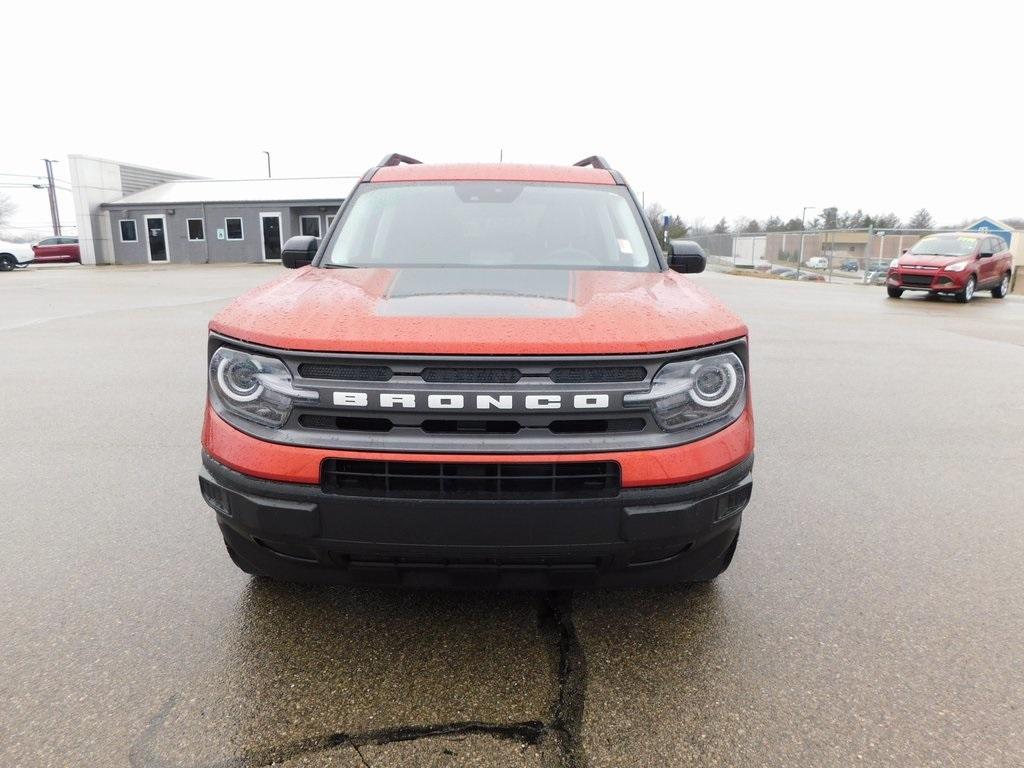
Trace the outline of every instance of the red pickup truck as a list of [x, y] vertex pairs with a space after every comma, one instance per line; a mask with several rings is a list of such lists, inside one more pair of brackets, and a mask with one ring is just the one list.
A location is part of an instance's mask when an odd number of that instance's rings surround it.
[[323, 239], [301, 235], [286, 242], [281, 260], [295, 271], [242, 296], [211, 320], [208, 344], [208, 394], [202, 438], [201, 494], [216, 515], [230, 558], [247, 573], [292, 581], [546, 589], [711, 580], [730, 566], [751, 491], [754, 441], [746, 325], [686, 274], [704, 271], [705, 255], [693, 241], [671, 241], [667, 256], [623, 177], [595, 155], [571, 166], [489, 165], [430, 165], [392, 154], [363, 176]]
[[38, 263], [80, 263], [81, 259], [78, 238], [69, 236], [55, 236], [42, 239], [31, 247], [35, 256], [34, 261]]

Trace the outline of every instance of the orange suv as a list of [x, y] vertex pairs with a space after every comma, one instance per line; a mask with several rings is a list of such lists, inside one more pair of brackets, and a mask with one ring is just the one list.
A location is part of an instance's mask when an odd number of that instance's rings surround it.
[[684, 274], [703, 271], [706, 257], [694, 242], [673, 240], [666, 256], [627, 183], [598, 156], [564, 167], [499, 164], [430, 165], [392, 154], [362, 177], [324, 238], [293, 237], [284, 245], [283, 262], [294, 271], [239, 298], [210, 322], [207, 408], [202, 437], [201, 492], [215, 512], [229, 553], [245, 572], [291, 581], [534, 588], [643, 584], [710, 580], [730, 566], [751, 489], [754, 440], [745, 324]]
[[977, 232], [938, 233], [924, 237], [902, 255], [891, 262], [886, 281], [887, 293], [890, 298], [900, 298], [905, 291], [926, 291], [933, 294], [953, 294], [962, 304], [971, 301], [977, 289], [989, 289], [993, 298], [1002, 299], [1009, 293], [1012, 268], [1012, 255], [1002, 237]]

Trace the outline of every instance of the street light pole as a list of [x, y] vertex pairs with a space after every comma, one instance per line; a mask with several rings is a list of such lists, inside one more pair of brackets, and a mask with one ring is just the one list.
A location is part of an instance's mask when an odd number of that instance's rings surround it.
[[43, 159], [46, 167], [47, 181], [47, 185], [53, 232], [55, 236], [61, 235], [61, 229], [57, 199], [52, 166], [57, 161], [48, 159]]
[[271, 169], [271, 159], [270, 152], [265, 150], [261, 152], [266, 155], [267, 167], [267, 179], [272, 178]]

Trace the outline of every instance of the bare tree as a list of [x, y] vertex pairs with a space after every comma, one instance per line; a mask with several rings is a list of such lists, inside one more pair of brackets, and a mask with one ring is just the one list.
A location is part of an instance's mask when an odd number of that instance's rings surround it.
[[908, 223], [908, 227], [912, 229], [930, 229], [935, 225], [932, 217], [928, 211], [924, 208], [922, 208], [913, 215]]
[[16, 208], [15, 204], [8, 195], [0, 193], [0, 227], [6, 226], [12, 218]]
[[[663, 206], [653, 201], [647, 205], [644, 212], [655, 231], [661, 237], [664, 229], [666, 228], [664, 218], [667, 212]], [[669, 217], [668, 228], [667, 226], [669, 239], [678, 239], [686, 236], [688, 232], [688, 228], [681, 218], [673, 215]]]

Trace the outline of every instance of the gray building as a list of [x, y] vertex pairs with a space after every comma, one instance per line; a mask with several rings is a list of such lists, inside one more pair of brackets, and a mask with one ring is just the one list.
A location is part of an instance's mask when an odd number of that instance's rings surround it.
[[279, 260], [283, 242], [295, 234], [322, 236], [326, 232], [356, 177], [333, 177], [286, 179], [214, 180], [83, 156], [70, 157], [83, 263], [108, 264], [253, 262]]

